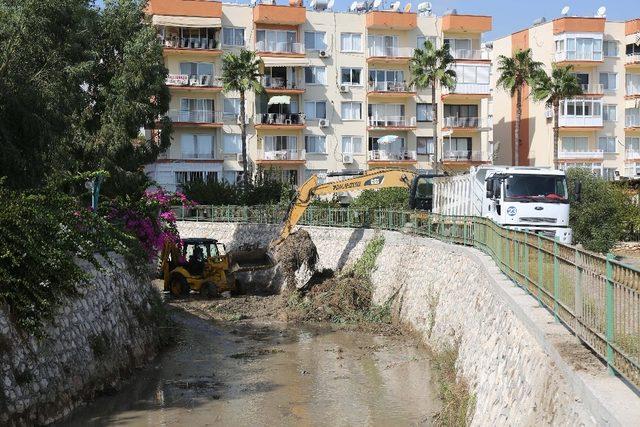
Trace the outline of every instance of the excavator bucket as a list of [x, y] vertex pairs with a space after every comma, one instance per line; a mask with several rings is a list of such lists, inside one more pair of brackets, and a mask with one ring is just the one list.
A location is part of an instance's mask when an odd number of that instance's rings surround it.
[[230, 258], [231, 270], [235, 272], [250, 271], [266, 269], [273, 267], [275, 263], [268, 249], [255, 246], [245, 245], [236, 250], [229, 253]]

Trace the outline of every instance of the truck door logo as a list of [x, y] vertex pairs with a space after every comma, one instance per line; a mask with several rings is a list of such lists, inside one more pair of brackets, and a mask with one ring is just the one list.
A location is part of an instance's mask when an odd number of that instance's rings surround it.
[[515, 216], [517, 212], [517, 208], [513, 206], [510, 206], [507, 210], [507, 214], [510, 216]]

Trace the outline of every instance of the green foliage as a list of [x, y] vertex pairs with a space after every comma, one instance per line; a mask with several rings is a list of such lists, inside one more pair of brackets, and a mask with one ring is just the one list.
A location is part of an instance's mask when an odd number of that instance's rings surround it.
[[470, 393], [468, 384], [462, 379], [458, 377], [456, 366], [456, 362], [458, 357], [458, 351], [457, 347], [446, 347], [436, 352], [432, 353], [432, 368], [434, 372], [438, 396], [442, 402], [442, 408], [434, 415], [434, 425], [439, 426], [467, 426], [475, 408], [475, 396]]
[[289, 203], [293, 191], [291, 185], [280, 181], [262, 178], [259, 177], [255, 182], [251, 183], [244, 189], [242, 185], [234, 184], [230, 184], [225, 181], [211, 181], [207, 182], [197, 181], [193, 181], [183, 185], [183, 191], [188, 198], [200, 204], [211, 205], [247, 205], [247, 206], [285, 203]]
[[349, 205], [354, 208], [367, 208], [372, 209], [381, 208], [406, 209], [408, 205], [409, 194], [406, 188], [383, 188], [379, 190], [365, 190]]
[[9, 309], [18, 326], [29, 332], [36, 333], [41, 323], [51, 317], [63, 297], [77, 294], [77, 288], [87, 281], [87, 273], [75, 262], [75, 258], [87, 260], [100, 267], [96, 255], [106, 256], [110, 250], [124, 255], [135, 265], [140, 265], [139, 260], [146, 258], [137, 238], [121, 231], [96, 214], [78, 206], [77, 202], [71, 197], [49, 189], [36, 193], [22, 193], [8, 190], [0, 186], [0, 234], [0, 302], [8, 304]]
[[500, 55], [498, 58], [498, 68], [499, 76], [497, 81], [497, 85], [507, 91], [513, 96], [527, 84], [531, 87], [534, 86], [543, 66], [542, 62], [534, 61], [530, 49], [519, 50], [511, 57]]
[[382, 235], [379, 235], [367, 243], [362, 255], [354, 264], [351, 270], [351, 272], [355, 277], [369, 279], [375, 268], [375, 263], [378, 256], [383, 249], [385, 240]]
[[415, 49], [413, 56], [410, 62], [410, 70], [413, 77], [411, 83], [419, 89], [425, 89], [440, 86], [453, 90], [455, 88], [457, 76], [452, 67], [455, 61], [448, 47], [442, 46], [439, 50], [430, 40], [426, 40], [422, 48]]
[[[570, 168], [567, 173], [570, 196], [570, 222], [574, 235], [574, 241], [583, 245], [586, 249], [597, 252], [606, 253], [618, 242], [623, 234], [625, 223], [637, 215], [637, 209], [622, 190], [612, 183], [593, 175], [590, 171], [580, 168]], [[582, 193], [580, 202], [576, 202], [573, 190], [577, 181], [582, 182]]]

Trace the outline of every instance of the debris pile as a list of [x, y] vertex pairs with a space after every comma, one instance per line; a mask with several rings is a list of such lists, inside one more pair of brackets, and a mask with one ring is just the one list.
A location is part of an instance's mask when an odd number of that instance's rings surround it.
[[281, 243], [276, 247], [273, 256], [279, 268], [284, 280], [283, 291], [288, 292], [294, 291], [302, 288], [306, 285], [316, 272], [316, 267], [318, 260], [318, 256], [317, 249], [310, 236], [306, 230], [300, 230], [291, 234]]

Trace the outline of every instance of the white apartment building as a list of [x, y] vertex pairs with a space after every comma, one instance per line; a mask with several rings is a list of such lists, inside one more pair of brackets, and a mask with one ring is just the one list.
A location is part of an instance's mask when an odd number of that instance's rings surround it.
[[[497, 40], [493, 44], [492, 58], [496, 67], [498, 55], [509, 56], [518, 49], [532, 48], [533, 60], [542, 62], [549, 74], [552, 64], [571, 65], [582, 85], [584, 95], [561, 102], [559, 126], [560, 124], [559, 159], [563, 168], [574, 166], [585, 167], [608, 179], [616, 179], [622, 176], [634, 177], [640, 174], [640, 19], [623, 22], [607, 21], [605, 17], [586, 17], [565, 16], [534, 26]], [[553, 162], [553, 136], [552, 115], [543, 102], [535, 102], [526, 89], [523, 99], [523, 115], [519, 165], [551, 166]], [[514, 164], [513, 148], [515, 117], [515, 99], [500, 88], [493, 92], [494, 106], [494, 134], [496, 146], [496, 163]], [[498, 76], [495, 72], [492, 81], [493, 86]]]
[[[307, 9], [293, 2], [289, 5], [261, 4], [251, 6], [200, 0], [149, 0], [148, 11], [162, 41], [171, 95], [170, 116], [174, 124], [171, 147], [157, 162], [147, 167], [148, 174], [166, 189], [175, 190], [181, 183], [194, 179], [224, 179], [235, 183], [242, 172], [238, 93], [223, 93], [219, 78], [223, 53], [244, 48], [256, 51], [264, 63], [263, 94], [249, 94], [246, 107], [248, 118], [248, 156], [253, 172], [262, 169], [299, 185], [314, 172], [322, 178], [329, 172], [386, 167], [432, 170], [434, 146], [432, 127], [431, 91], [410, 87], [409, 61], [415, 48], [427, 38], [449, 46], [456, 60], [458, 83], [455, 90], [437, 94], [440, 123], [440, 157], [446, 170], [460, 170], [492, 160], [490, 95], [490, 59], [481, 46], [482, 34], [492, 28], [492, 17], [451, 14], [440, 17], [429, 14], [378, 10], [359, 13]], [[378, 144], [378, 138], [389, 135], [398, 137], [392, 144]]]

